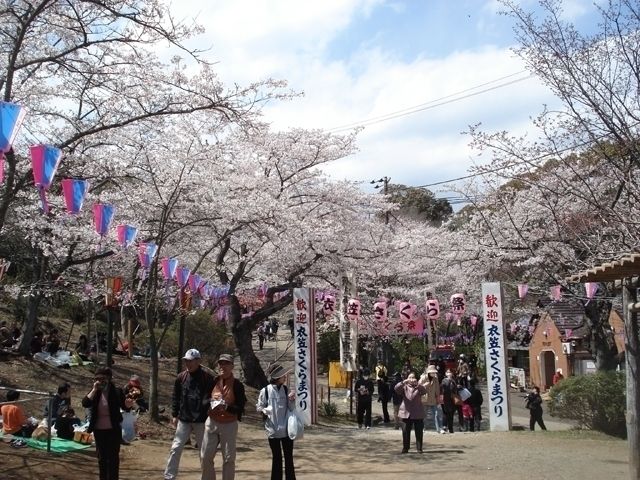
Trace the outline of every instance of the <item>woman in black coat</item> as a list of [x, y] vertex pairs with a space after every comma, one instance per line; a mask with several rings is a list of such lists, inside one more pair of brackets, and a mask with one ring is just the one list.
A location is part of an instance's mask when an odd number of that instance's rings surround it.
[[134, 403], [132, 399], [126, 398], [122, 390], [112, 383], [112, 372], [110, 368], [101, 368], [96, 371], [92, 389], [82, 400], [82, 406], [91, 410], [88, 431], [93, 432], [99, 464], [100, 480], [119, 480], [119, 455], [122, 438], [121, 424], [122, 418], [121, 409], [129, 411]]

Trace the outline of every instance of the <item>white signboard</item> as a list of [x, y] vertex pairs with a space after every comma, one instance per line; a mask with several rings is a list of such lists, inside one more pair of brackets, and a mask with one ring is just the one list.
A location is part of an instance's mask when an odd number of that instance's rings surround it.
[[489, 401], [490, 427], [491, 431], [509, 431], [511, 426], [511, 413], [509, 407], [509, 372], [507, 366], [507, 362], [502, 305], [502, 296], [501, 283], [482, 283], [482, 297], [484, 317], [485, 352], [487, 385]]
[[296, 409], [306, 426], [317, 422], [316, 390], [317, 368], [316, 341], [315, 316], [315, 294], [313, 289], [303, 288], [294, 288], [294, 350]]

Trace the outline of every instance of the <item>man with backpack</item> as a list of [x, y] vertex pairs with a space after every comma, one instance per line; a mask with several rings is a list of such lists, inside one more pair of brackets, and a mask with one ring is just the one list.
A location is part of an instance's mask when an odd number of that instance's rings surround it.
[[195, 349], [188, 349], [183, 358], [186, 368], [178, 375], [174, 384], [172, 407], [172, 418], [171, 423], [176, 429], [175, 434], [164, 474], [164, 480], [174, 480], [177, 475], [180, 459], [184, 447], [193, 432], [198, 448], [202, 447], [205, 425], [208, 415], [210, 397], [214, 386], [214, 377], [201, 367], [201, 356], [199, 351]]

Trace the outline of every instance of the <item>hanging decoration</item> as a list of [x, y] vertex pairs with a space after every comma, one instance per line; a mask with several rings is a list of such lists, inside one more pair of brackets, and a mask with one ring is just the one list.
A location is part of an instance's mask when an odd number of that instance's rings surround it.
[[466, 309], [466, 305], [465, 298], [464, 294], [460, 293], [452, 294], [450, 301], [451, 311], [454, 315], [458, 315], [460, 316], [464, 314]]
[[4, 182], [4, 162], [5, 154], [10, 151], [13, 145], [15, 138], [25, 116], [25, 111], [23, 107], [17, 104], [8, 102], [0, 102], [0, 183]]
[[347, 317], [350, 321], [355, 322], [359, 322], [361, 310], [361, 302], [357, 299], [349, 299], [347, 306]]
[[68, 213], [73, 215], [79, 213], [82, 208], [84, 200], [89, 188], [89, 183], [87, 180], [66, 178], [61, 181], [62, 186], [64, 201]]
[[126, 249], [132, 245], [135, 241], [137, 235], [138, 229], [133, 226], [125, 224], [121, 224], [116, 227], [117, 235], [117, 240], [120, 247]]
[[178, 284], [178, 285], [182, 290], [188, 283], [188, 281], [191, 274], [191, 270], [189, 268], [185, 267], [178, 267], [176, 271], [176, 280]]
[[174, 258], [165, 257], [161, 259], [161, 268], [163, 277], [166, 282], [171, 281], [176, 275], [178, 264], [178, 259]]
[[414, 320], [415, 309], [415, 305], [414, 305], [409, 302], [404, 302], [402, 301], [397, 303], [397, 308], [399, 320], [404, 321], [410, 321]]
[[517, 289], [518, 287], [518, 296], [520, 300], [524, 300], [528, 292], [528, 284], [524, 283], [526, 284], [518, 284]]
[[428, 298], [425, 303], [426, 315], [427, 319], [432, 320], [438, 320], [440, 316], [440, 308], [439, 301], [434, 298]]
[[153, 242], [141, 242], [138, 247], [138, 256], [140, 263], [141, 267], [146, 271], [149, 269], [158, 250], [158, 246]]
[[95, 231], [99, 234], [101, 238], [97, 248], [98, 253], [102, 247], [101, 242], [108, 233], [115, 213], [115, 207], [110, 204], [94, 204], [93, 209], [94, 223]]
[[333, 316], [335, 312], [335, 297], [331, 295], [325, 295], [323, 301], [323, 312], [325, 316], [325, 318], [328, 318]]
[[562, 299], [561, 286], [557, 285], [550, 288], [550, 296], [554, 301], [558, 301]]
[[387, 302], [379, 301], [374, 303], [373, 309], [374, 311], [374, 319], [378, 322], [386, 322], [387, 318]]
[[585, 282], [584, 287], [585, 287], [586, 297], [589, 299], [593, 299], [600, 285], [596, 282]]
[[41, 203], [41, 207], [44, 214], [49, 214], [49, 206], [46, 197], [46, 192], [50, 187], [60, 162], [62, 153], [60, 149], [49, 145], [36, 145], [30, 147], [30, 151], [32, 160], [32, 167], [34, 179], [34, 183], [39, 192]]
[[188, 279], [189, 289], [192, 294], [195, 294], [199, 289], [202, 279], [202, 277], [198, 274], [191, 274]]

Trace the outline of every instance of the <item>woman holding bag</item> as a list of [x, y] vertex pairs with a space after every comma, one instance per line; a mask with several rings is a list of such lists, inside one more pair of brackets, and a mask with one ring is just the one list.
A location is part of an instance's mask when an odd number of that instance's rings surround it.
[[267, 373], [270, 379], [270, 383], [260, 391], [256, 407], [265, 417], [265, 428], [272, 453], [272, 465], [271, 480], [282, 480], [283, 476], [282, 472], [283, 454], [284, 456], [285, 480], [295, 480], [295, 469], [293, 459], [293, 441], [289, 436], [287, 431], [288, 413], [295, 410], [295, 392], [289, 392], [286, 385], [287, 375], [291, 372], [279, 364], [275, 363], [268, 368]]

